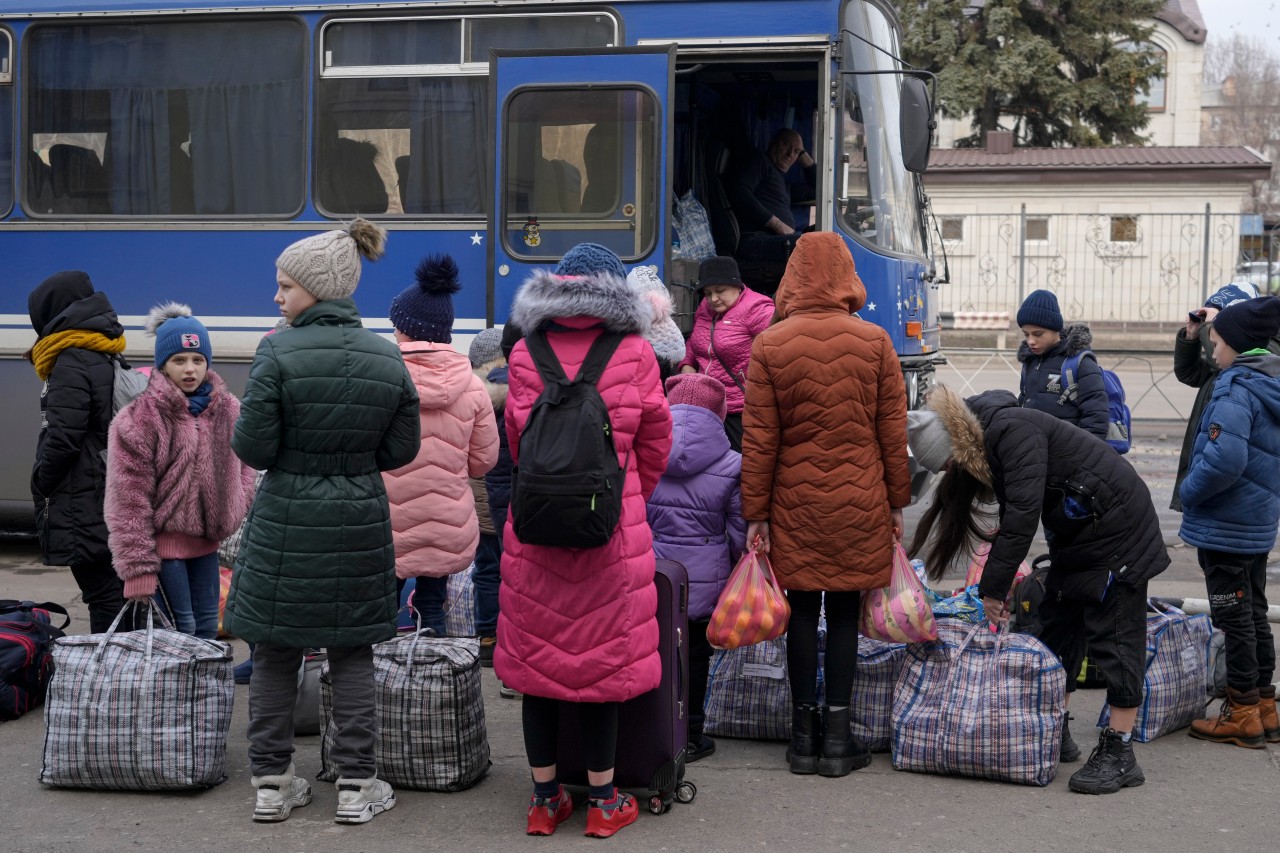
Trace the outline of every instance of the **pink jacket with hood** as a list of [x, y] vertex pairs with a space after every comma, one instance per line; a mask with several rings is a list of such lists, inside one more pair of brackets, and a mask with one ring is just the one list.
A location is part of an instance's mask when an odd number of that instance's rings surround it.
[[482, 477], [497, 462], [498, 438], [493, 407], [484, 385], [473, 372], [468, 358], [448, 344], [412, 341], [400, 343], [401, 354], [420, 397], [421, 448], [411, 464], [382, 474], [390, 504], [397, 577], [441, 577], [460, 572], [471, 564], [479, 539], [478, 517], [468, 477]]
[[[741, 413], [744, 407], [744, 394], [725, 368], [726, 364], [745, 388], [752, 343], [756, 336], [770, 325], [775, 312], [774, 302], [768, 297], [744, 286], [738, 299], [722, 316], [717, 317], [704, 297], [695, 313], [695, 324], [686, 346], [686, 356], [677, 369], [690, 366], [719, 380], [725, 385], [727, 409], [730, 414]], [[715, 319], [715, 349], [719, 359], [711, 351], [712, 319]]]
[[[656, 611], [655, 562], [651, 532], [646, 519], [646, 504], [666, 466], [671, 440], [671, 420], [653, 348], [644, 338], [651, 311], [625, 279], [604, 272], [584, 277], [562, 277], [538, 270], [524, 283], [515, 300], [510, 319], [525, 330], [556, 324], [546, 335], [568, 377], [575, 376], [602, 328], [628, 333], [609, 362], [597, 386], [609, 411], [618, 461], [627, 465], [620, 524], [608, 544], [595, 549], [570, 549], [521, 544], [508, 519], [505, 530], [495, 671], [506, 685], [529, 695], [579, 702], [625, 701], [657, 687], [661, 678]], [[523, 341], [517, 344], [510, 357], [509, 390], [505, 416], [512, 456], [519, 465], [519, 439], [543, 384]]]
[[206, 376], [213, 389], [208, 406], [198, 417], [189, 413], [187, 397], [159, 370], [152, 370], [146, 390], [113, 418], [109, 432], [104, 512], [113, 564], [123, 582], [126, 597], [155, 593], [161, 559], [189, 559], [217, 551], [219, 541], [237, 531], [253, 499], [255, 473], [232, 452], [231, 439], [240, 408], [239, 400], [228, 391], [223, 380], [211, 369]]

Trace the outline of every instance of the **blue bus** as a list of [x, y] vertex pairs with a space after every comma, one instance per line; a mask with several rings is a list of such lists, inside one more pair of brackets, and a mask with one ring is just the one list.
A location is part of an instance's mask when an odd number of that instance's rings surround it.
[[565, 249], [584, 240], [608, 245], [629, 265], [652, 264], [672, 286], [678, 307], [691, 312], [690, 264], [673, 253], [672, 205], [689, 192], [708, 210], [719, 253], [733, 254], [738, 233], [734, 211], [722, 202], [727, 165], [744, 151], [761, 150], [780, 127], [795, 129], [816, 161], [816, 188], [796, 209], [796, 226], [839, 232], [847, 240], [869, 295], [862, 316], [888, 330], [902, 361], [913, 406], [929, 381], [939, 340], [921, 176], [928, 149], [928, 95], [897, 58], [900, 25], [888, 0], [614, 0], [610, 2], [274, 0], [0, 0], [0, 344], [0, 382], [11, 404], [0, 429], [0, 506], [30, 522], [28, 479], [38, 425], [38, 380], [19, 355], [33, 343], [25, 295], [57, 269], [85, 269], [119, 310], [133, 355], [150, 354], [141, 319], [161, 299], [187, 301], [212, 330], [220, 370], [237, 386], [261, 335], [277, 322], [273, 259], [294, 239], [364, 215], [390, 230], [386, 258], [366, 267], [356, 299], [369, 327], [388, 333], [387, 307], [425, 253], [446, 251], [457, 260], [464, 286], [457, 298], [455, 341], [463, 350], [477, 330], [504, 322], [515, 291], [533, 267], [553, 264]]

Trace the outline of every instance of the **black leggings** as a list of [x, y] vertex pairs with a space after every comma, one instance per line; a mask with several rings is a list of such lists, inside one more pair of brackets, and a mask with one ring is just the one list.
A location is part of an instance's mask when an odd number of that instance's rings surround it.
[[[591, 772], [604, 772], [614, 768], [618, 731], [618, 702], [597, 703], [582, 702], [577, 703], [587, 770]], [[560, 706], [562, 701], [525, 694], [522, 703], [522, 719], [526, 753], [531, 767], [545, 767], [557, 764]]]
[[856, 591], [843, 592], [798, 591], [790, 590], [786, 593], [791, 606], [787, 637], [787, 659], [793, 704], [817, 704], [818, 624], [824, 597], [827, 632], [824, 670], [827, 704], [834, 706], [846, 706], [851, 703], [853, 680], [857, 660], [860, 593]]

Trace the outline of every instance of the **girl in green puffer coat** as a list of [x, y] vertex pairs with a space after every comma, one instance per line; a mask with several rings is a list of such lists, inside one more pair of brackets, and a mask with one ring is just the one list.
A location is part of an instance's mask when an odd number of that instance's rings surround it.
[[248, 732], [253, 785], [257, 790], [254, 820], [280, 821], [312, 799], [309, 782], [293, 775], [293, 715], [304, 648], [325, 647], [329, 654], [336, 733], [332, 756], [339, 769], [337, 822], [362, 823], [395, 805], [394, 791], [376, 776], [374, 752], [377, 735], [371, 645], [394, 637], [397, 605], [390, 512], [381, 473], [412, 462], [420, 447], [418, 395], [395, 345], [364, 329], [352, 296], [360, 278], [361, 257], [374, 261], [381, 256], [386, 232], [359, 218], [349, 228], [310, 237], [290, 245], [277, 260], [277, 304], [291, 328], [262, 339], [254, 359], [232, 444], [246, 465], [267, 471], [256, 496], [237, 560], [225, 618], [227, 629], [254, 645]]

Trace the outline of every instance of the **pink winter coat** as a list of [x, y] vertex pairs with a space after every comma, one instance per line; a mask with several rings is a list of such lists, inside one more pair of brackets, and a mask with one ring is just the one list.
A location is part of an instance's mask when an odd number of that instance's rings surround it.
[[472, 371], [468, 357], [456, 351], [451, 345], [423, 342], [401, 342], [401, 354], [420, 397], [421, 448], [411, 464], [382, 474], [390, 504], [397, 577], [441, 577], [459, 572], [471, 564], [479, 539], [477, 513], [468, 477], [482, 477], [497, 462], [498, 438], [494, 412], [488, 393]]
[[[760, 332], [769, 327], [775, 312], [775, 304], [769, 297], [744, 287], [737, 301], [721, 316], [717, 317], [704, 298], [696, 311], [694, 328], [686, 346], [686, 356], [677, 369], [690, 365], [725, 384], [728, 413], [742, 413], [744, 406], [744, 393], [733, 380], [720, 361], [729, 367], [745, 387], [752, 342]], [[711, 351], [712, 319], [715, 319], [715, 349], [719, 359]]]
[[[529, 695], [580, 702], [624, 701], [658, 687], [661, 675], [656, 612], [655, 561], [645, 505], [664, 471], [671, 442], [671, 420], [652, 347], [641, 337], [649, 321], [636, 292], [621, 278], [604, 274], [585, 278], [561, 277], [539, 270], [521, 287], [512, 310], [512, 321], [524, 329], [537, 329], [552, 321], [568, 330], [550, 329], [546, 335], [568, 376], [575, 376], [602, 327], [628, 333], [609, 362], [597, 387], [609, 410], [618, 462], [627, 466], [620, 525], [607, 545], [592, 549], [568, 549], [521, 544], [508, 520], [505, 530], [495, 671], [506, 685]], [[519, 439], [543, 384], [523, 341], [512, 350], [505, 420], [512, 456], [519, 466]]]
[[124, 583], [125, 597], [155, 594], [161, 559], [187, 559], [215, 552], [221, 540], [235, 532], [249, 509], [254, 493], [255, 471], [242, 463], [231, 449], [231, 439], [240, 408], [239, 400], [228, 391], [222, 379], [211, 369], [207, 375], [212, 391], [208, 407], [197, 417], [190, 413], [186, 396], [160, 370], [152, 371], [145, 391], [113, 418], [109, 431], [104, 512], [114, 567]]

